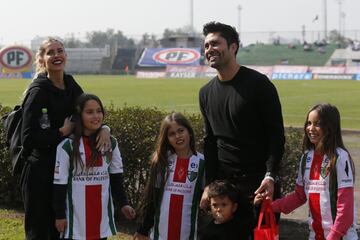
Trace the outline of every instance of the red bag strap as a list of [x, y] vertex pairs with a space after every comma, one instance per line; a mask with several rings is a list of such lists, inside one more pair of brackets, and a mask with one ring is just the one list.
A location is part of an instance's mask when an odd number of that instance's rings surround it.
[[265, 199], [262, 204], [258, 220], [257, 229], [260, 229], [264, 216], [265, 218], [265, 226], [269, 226], [268, 227], [277, 225], [276, 224], [275, 221], [275, 217], [271, 204], [271, 200], [269, 199]]

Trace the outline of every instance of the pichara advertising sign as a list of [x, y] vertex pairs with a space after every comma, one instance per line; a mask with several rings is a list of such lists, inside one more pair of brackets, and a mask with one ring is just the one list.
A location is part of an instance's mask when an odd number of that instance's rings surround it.
[[199, 65], [201, 53], [200, 55], [200, 48], [148, 48], [150, 49], [145, 49], [138, 63], [139, 66], [150, 67], [162, 67], [170, 65], [176, 65], [195, 66]]
[[0, 64], [5, 71], [15, 72], [19, 72], [28, 70], [30, 68], [32, 61], [32, 52], [28, 49], [22, 46], [12, 45], [13, 46], [8, 46], [1, 49], [0, 52]]

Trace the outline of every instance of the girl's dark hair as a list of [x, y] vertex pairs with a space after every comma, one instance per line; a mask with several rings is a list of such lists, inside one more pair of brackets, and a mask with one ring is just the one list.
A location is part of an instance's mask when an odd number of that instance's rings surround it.
[[239, 48], [239, 44], [240, 40], [239, 39], [239, 35], [235, 28], [229, 25], [224, 24], [219, 22], [212, 21], [208, 23], [206, 23], [203, 27], [203, 35], [206, 37], [208, 34], [213, 33], [219, 33], [221, 37], [223, 37], [227, 42], [228, 47], [233, 43], [237, 44], [237, 49], [235, 53], [235, 57], [237, 53]]
[[[140, 204], [139, 214], [141, 221], [144, 219], [147, 210], [152, 204], [155, 209], [159, 207], [168, 173], [168, 159], [169, 155], [175, 153], [175, 149], [170, 145], [168, 138], [168, 131], [171, 123], [175, 122], [179, 125], [184, 127], [188, 130], [190, 138], [190, 143], [189, 141], [190, 148], [193, 154], [196, 154], [195, 139], [194, 132], [188, 120], [181, 113], [175, 112], [166, 116], [162, 121], [156, 143], [155, 150], [152, 155], [150, 163], [150, 168], [149, 177], [147, 183], [145, 187], [144, 196]], [[155, 188], [159, 188], [159, 199], [156, 198]]]
[[341, 123], [340, 114], [336, 106], [332, 105], [328, 103], [321, 103], [312, 107], [308, 112], [305, 120], [304, 127], [303, 148], [303, 152], [309, 149], [315, 149], [314, 145], [308, 138], [306, 129], [308, 124], [308, 118], [311, 111], [316, 111], [319, 116], [320, 126], [323, 132], [323, 138], [319, 141], [321, 151], [326, 154], [330, 159], [330, 172], [335, 168], [335, 163], [337, 155], [336, 148], [341, 148], [348, 152], [350, 161], [353, 164], [349, 151], [345, 148], [342, 137], [341, 130]]
[[[74, 114], [72, 117], [72, 121], [74, 121], [75, 126], [73, 144], [72, 142], [73, 152], [73, 156], [74, 164], [76, 172], [79, 165], [82, 171], [84, 169], [84, 165], [79, 152], [80, 140], [83, 135], [84, 129], [82, 115], [84, 108], [86, 103], [91, 100], [95, 100], [100, 106], [103, 116], [105, 113], [101, 100], [95, 95], [87, 93], [82, 93], [77, 100]], [[89, 136], [89, 140], [91, 152], [91, 163], [89, 164], [89, 168], [94, 166], [95, 162], [99, 155], [99, 153], [96, 149], [96, 137], [98, 133], [101, 128], [99, 128], [96, 132]]]

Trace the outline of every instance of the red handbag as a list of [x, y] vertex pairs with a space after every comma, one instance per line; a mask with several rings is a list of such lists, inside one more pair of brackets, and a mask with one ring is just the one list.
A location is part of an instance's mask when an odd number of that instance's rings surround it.
[[[276, 223], [275, 216], [271, 206], [271, 200], [269, 199], [265, 199], [262, 204], [260, 212], [257, 226], [254, 230], [254, 240], [278, 240], [279, 238], [279, 234], [278, 226]], [[263, 218], [264, 219], [264, 223], [262, 226]]]

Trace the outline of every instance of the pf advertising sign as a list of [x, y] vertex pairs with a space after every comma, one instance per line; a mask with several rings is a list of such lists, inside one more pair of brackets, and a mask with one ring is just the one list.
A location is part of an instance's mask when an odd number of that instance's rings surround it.
[[7, 46], [0, 50], [0, 65], [2, 65], [2, 68], [4, 72], [21, 72], [26, 71], [30, 68], [32, 61], [32, 54], [30, 50], [22, 46], [12, 45], [14, 46]]
[[145, 49], [138, 63], [139, 66], [148, 67], [160, 67], [170, 65], [176, 65], [195, 66], [199, 65], [201, 53], [200, 55], [200, 48], [148, 48], [150, 49]]

